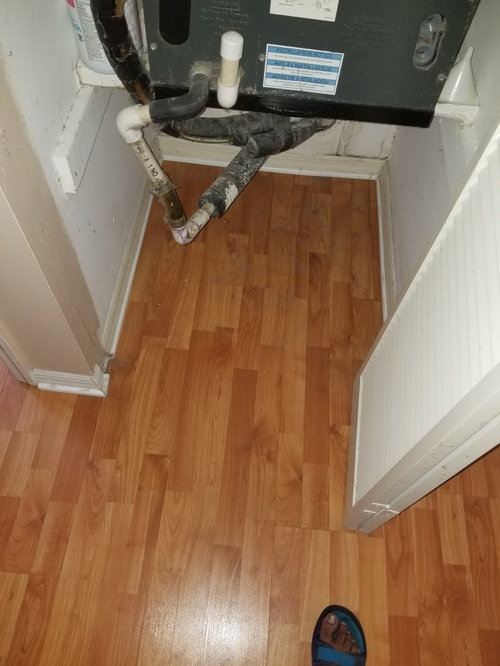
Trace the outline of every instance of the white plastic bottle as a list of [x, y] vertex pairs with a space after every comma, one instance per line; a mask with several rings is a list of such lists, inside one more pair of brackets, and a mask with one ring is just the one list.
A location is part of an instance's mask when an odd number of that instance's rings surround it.
[[[91, 11], [90, 0], [66, 0], [74, 32], [80, 58], [85, 65], [94, 71], [103, 74], [112, 74], [113, 70], [108, 60], [98, 36]], [[141, 33], [136, 0], [127, 0], [125, 6], [125, 15], [132, 38], [139, 52], [142, 46]]]
[[112, 74], [113, 70], [106, 56], [97, 34], [91, 11], [89, 0], [66, 0], [71, 20], [73, 27], [79, 55], [81, 60], [86, 66], [94, 71], [104, 74]]

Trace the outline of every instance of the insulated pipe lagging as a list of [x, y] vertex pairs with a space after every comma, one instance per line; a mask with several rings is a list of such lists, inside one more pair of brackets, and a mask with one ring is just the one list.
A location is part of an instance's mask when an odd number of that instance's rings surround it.
[[214, 211], [212, 216], [217, 218], [222, 216], [237, 197], [267, 160], [268, 156], [264, 156], [254, 157], [250, 148], [247, 146], [238, 153], [214, 182], [202, 195], [197, 203], [200, 208], [208, 204], [212, 204]]
[[257, 158], [253, 158], [248, 147], [243, 147], [214, 182], [202, 195], [198, 202], [198, 208], [192, 216], [186, 221], [185, 225], [172, 230], [173, 237], [176, 242], [183, 245], [190, 243], [206, 225], [212, 217], [221, 217], [266, 161], [267, 156]]
[[195, 212], [187, 221], [184, 226], [172, 230], [173, 236], [177, 243], [184, 245], [190, 243], [206, 225], [212, 217], [221, 217], [266, 161], [267, 156], [253, 159], [249, 157], [248, 151], [244, 148], [236, 155], [223, 172], [205, 192], [198, 201], [198, 208]]
[[110, 63], [113, 69], [134, 101], [146, 104], [152, 97], [152, 85], [149, 75], [144, 67], [136, 48], [129, 30], [125, 15], [125, 0], [90, 0], [90, 5], [99, 38]]
[[254, 157], [267, 156], [285, 151], [299, 145], [305, 141], [318, 131], [332, 126], [335, 121], [327, 119], [307, 118], [293, 122], [285, 123], [280, 123], [273, 131], [256, 134], [250, 138], [247, 145], [249, 149], [249, 153]]
[[334, 121], [325, 121], [318, 119], [304, 119], [293, 123], [279, 127], [280, 131], [275, 130], [255, 135], [235, 157], [210, 187], [201, 196], [198, 203], [198, 209], [187, 221], [185, 225], [172, 231], [175, 241], [181, 244], [186, 244], [191, 242], [212, 217], [221, 217], [262, 166], [270, 155], [282, 151], [300, 144], [320, 129], [324, 129], [332, 125]]
[[208, 141], [212, 140], [229, 142], [241, 146], [246, 145], [252, 136], [277, 129], [282, 126], [290, 126], [291, 118], [270, 113], [248, 112], [239, 114], [221, 117], [195, 117], [182, 121], [171, 121], [162, 128], [163, 132], [179, 137], [179, 136], [193, 141]]
[[321, 121], [314, 119], [304, 119], [293, 123], [284, 124], [271, 131], [258, 134], [252, 137], [244, 148], [239, 152], [222, 173], [200, 198], [198, 204], [200, 208], [207, 204], [211, 204], [214, 208], [213, 217], [219, 217], [223, 215], [237, 196], [246, 186], [265, 162], [270, 155], [282, 152], [298, 145], [314, 134], [321, 126]]

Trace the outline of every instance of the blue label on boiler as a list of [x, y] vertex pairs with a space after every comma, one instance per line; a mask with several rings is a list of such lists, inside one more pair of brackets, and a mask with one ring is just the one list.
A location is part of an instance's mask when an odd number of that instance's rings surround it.
[[263, 86], [268, 87], [331, 95], [335, 95], [344, 55], [341, 53], [271, 44], [267, 44]]

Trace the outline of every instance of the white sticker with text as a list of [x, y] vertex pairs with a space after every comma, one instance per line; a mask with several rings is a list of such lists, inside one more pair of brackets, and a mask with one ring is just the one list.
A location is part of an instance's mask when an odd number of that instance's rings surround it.
[[326, 21], [335, 21], [339, 0], [271, 0], [270, 7], [270, 13], [275, 14], [301, 18]]

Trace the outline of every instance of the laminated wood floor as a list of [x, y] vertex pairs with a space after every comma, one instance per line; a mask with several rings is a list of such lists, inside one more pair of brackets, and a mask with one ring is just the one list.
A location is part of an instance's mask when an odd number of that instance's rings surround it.
[[[4, 369], [0, 370], [0, 663], [10, 666], [219, 665], [277, 666], [310, 665], [310, 636], [318, 613], [330, 602], [345, 604], [359, 614], [366, 632], [371, 666], [498, 666], [500, 651], [500, 453], [497, 449], [369, 537], [342, 530], [352, 380], [381, 324], [375, 187], [369, 182], [259, 174], [222, 221], [213, 221], [190, 247], [176, 247], [162, 225], [159, 207], [153, 206], [116, 357], [110, 364], [111, 384], [107, 399], [48, 394], [15, 382]], [[189, 212], [216, 172], [213, 168], [175, 165], [169, 168]]]

